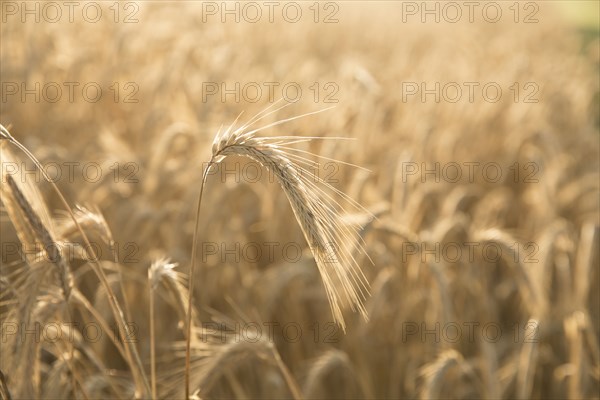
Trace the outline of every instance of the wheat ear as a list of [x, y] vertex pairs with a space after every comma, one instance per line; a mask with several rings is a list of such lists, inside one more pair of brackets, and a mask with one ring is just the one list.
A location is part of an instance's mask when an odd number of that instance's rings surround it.
[[[289, 103], [270, 111], [275, 103], [249, 120], [246, 124], [234, 129], [238, 117], [228, 129], [218, 132], [213, 142], [211, 159], [204, 172], [200, 190], [193, 241], [189, 288], [186, 354], [186, 399], [189, 395], [189, 373], [192, 300], [199, 215], [202, 193], [209, 170], [230, 155], [245, 156], [261, 164], [276, 176], [289, 201], [297, 221], [312, 252], [322, 278], [335, 321], [345, 330], [345, 324], [341, 308], [341, 304], [349, 304], [353, 310], [358, 310], [364, 318], [368, 319], [364, 302], [369, 293], [369, 285], [354, 255], [355, 251], [365, 253], [358, 227], [345, 222], [342, 217], [345, 212], [344, 207], [329, 193], [334, 192], [352, 207], [371, 214], [356, 202], [342, 192], [336, 189], [309, 170], [318, 164], [304, 155], [313, 155], [306, 151], [288, 146], [317, 139], [323, 140], [328, 139], [338, 140], [346, 138], [278, 136], [274, 137], [257, 137], [256, 133], [327, 109], [277, 121], [255, 129], [250, 128], [257, 122], [289, 105]], [[315, 156], [330, 161], [336, 161], [326, 157]]]
[[6, 175], [7, 182], [16, 200], [17, 204], [23, 213], [43, 247], [49, 261], [56, 265], [59, 271], [60, 281], [66, 303], [70, 298], [73, 286], [73, 279], [68, 265], [61, 253], [57, 243], [52, 236], [50, 232], [46, 228], [25, 197], [12, 177], [13, 176]]

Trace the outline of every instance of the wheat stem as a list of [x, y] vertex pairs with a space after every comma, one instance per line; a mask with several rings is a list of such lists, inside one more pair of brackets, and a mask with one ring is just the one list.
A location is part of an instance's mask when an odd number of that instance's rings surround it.
[[155, 342], [155, 325], [154, 320], [155, 316], [154, 295], [152, 284], [151, 273], [151, 268], [148, 271], [148, 294], [149, 298], [150, 328], [150, 343], [151, 381], [152, 399], [156, 399], [156, 365]]
[[294, 400], [301, 400], [303, 397], [300, 389], [296, 381], [283, 361], [279, 353], [274, 345], [270, 343], [271, 350], [274, 358], [276, 362], [277, 366], [283, 375], [286, 382], [290, 390]]
[[188, 285], [189, 294], [188, 299], [188, 303], [186, 327], [186, 342], [185, 365], [185, 400], [189, 399], [191, 348], [191, 338], [192, 312], [194, 288], [195, 266], [196, 262], [197, 242], [200, 212], [204, 188], [209, 171], [214, 163], [212, 158], [206, 168], [203, 174], [200, 191], [198, 199], [193, 237], [190, 270]]

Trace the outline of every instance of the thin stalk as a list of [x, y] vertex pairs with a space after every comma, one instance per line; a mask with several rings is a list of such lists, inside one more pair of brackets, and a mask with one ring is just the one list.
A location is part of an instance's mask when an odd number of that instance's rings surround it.
[[155, 342], [155, 332], [154, 315], [155, 311], [154, 306], [154, 295], [152, 286], [151, 273], [151, 268], [148, 271], [148, 286], [150, 320], [150, 341], [151, 375], [151, 379], [152, 399], [156, 399], [156, 365]]
[[189, 399], [190, 381], [191, 340], [192, 311], [194, 287], [195, 265], [197, 246], [197, 239], [199, 227], [199, 221], [201, 205], [205, 183], [210, 169], [214, 163], [212, 157], [203, 174], [197, 206], [194, 232], [193, 237], [191, 258], [190, 271], [188, 285], [189, 294], [188, 299], [188, 304], [186, 328], [186, 343], [185, 366], [185, 400]]
[[295, 400], [300, 400], [303, 398], [299, 387], [297, 383], [293, 377], [291, 373], [281, 358], [275, 346], [271, 343], [270, 345], [274, 358], [279, 369], [283, 375], [286, 382], [294, 399]]
[[110, 245], [109, 243], [110, 250], [113, 254], [115, 263], [117, 267], [117, 270], [119, 286], [122, 295], [123, 301], [123, 308], [125, 313], [125, 317], [127, 321], [133, 321], [132, 315], [130, 309], [127, 298], [125, 289], [123, 275], [119, 258], [118, 251], [115, 251], [115, 242], [112, 238], [112, 234], [111, 232]]
[[117, 339], [115, 335], [110, 334], [111, 330], [110, 326], [102, 316], [89, 302], [85, 296], [76, 290], [74, 292], [74, 296], [77, 303], [80, 307], [80, 311], [86, 310], [98, 323], [105, 333], [110, 333], [107, 335], [121, 356], [125, 359], [127, 358], [126, 352], [121, 344]]

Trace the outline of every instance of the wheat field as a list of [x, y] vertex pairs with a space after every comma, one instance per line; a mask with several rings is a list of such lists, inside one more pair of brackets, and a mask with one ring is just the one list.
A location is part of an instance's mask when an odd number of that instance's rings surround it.
[[600, 77], [600, 45], [597, 2], [360, 2], [21, 2], [1, 1], [0, 30], [1, 124], [0, 399], [200, 398], [205, 399], [429, 399], [600, 398]]

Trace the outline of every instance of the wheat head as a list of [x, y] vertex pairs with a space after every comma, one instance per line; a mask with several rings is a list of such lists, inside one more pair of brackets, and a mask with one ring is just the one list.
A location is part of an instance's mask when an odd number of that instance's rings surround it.
[[342, 218], [346, 212], [343, 205], [329, 193], [334, 192], [353, 207], [366, 211], [359, 204], [318, 176], [305, 166], [312, 166], [316, 163], [303, 155], [309, 153], [288, 145], [318, 139], [340, 139], [336, 138], [295, 137], [289, 136], [263, 137], [255, 136], [259, 131], [315, 113], [306, 114], [278, 121], [256, 129], [251, 129], [252, 124], [288, 105], [284, 105], [272, 111], [268, 108], [254, 117], [246, 124], [234, 129], [235, 122], [227, 129], [217, 134], [212, 145], [212, 164], [220, 163], [226, 156], [234, 155], [248, 157], [271, 171], [277, 179], [288, 199], [297, 221], [312, 252], [322, 278], [335, 321], [345, 330], [345, 324], [342, 312], [342, 305], [350, 305], [354, 311], [358, 310], [364, 318], [368, 319], [364, 303], [369, 291], [369, 285], [354, 255], [356, 251], [364, 252], [359, 233], [360, 226], [350, 224]]

